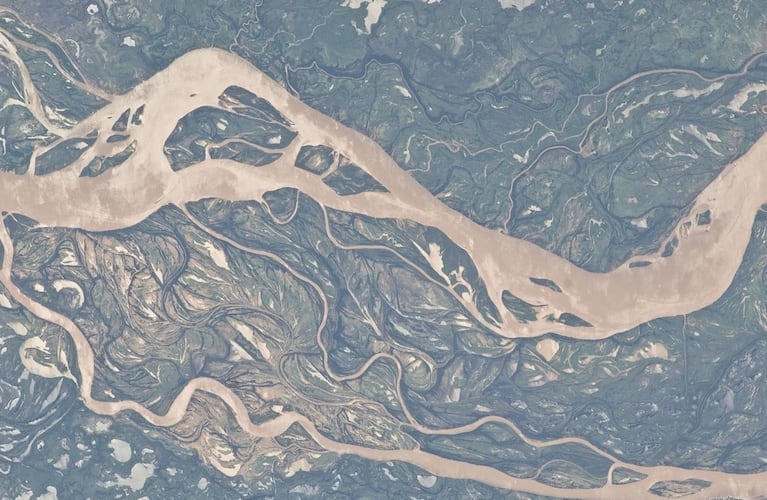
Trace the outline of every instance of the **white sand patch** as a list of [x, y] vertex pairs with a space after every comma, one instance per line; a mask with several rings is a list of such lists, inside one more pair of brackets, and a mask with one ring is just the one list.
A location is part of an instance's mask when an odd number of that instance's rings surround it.
[[131, 468], [130, 476], [124, 477], [120, 475], [116, 475], [116, 481], [99, 482], [98, 485], [105, 488], [120, 487], [126, 486], [134, 492], [138, 491], [144, 488], [147, 480], [153, 476], [156, 469], [155, 464], [151, 463], [150, 464], [138, 463]]
[[206, 241], [202, 245], [208, 252], [211, 258], [216, 265], [224, 269], [230, 270], [226, 256], [225, 252], [217, 246], [210, 242]]
[[626, 358], [627, 361], [634, 362], [645, 359], [659, 359], [668, 360], [669, 358], [668, 350], [664, 344], [660, 342], [653, 342], [651, 341], [637, 351], [632, 355]]
[[448, 402], [456, 402], [460, 401], [461, 392], [461, 388], [459, 387], [455, 387], [453, 388], [452, 388], [447, 398]]
[[304, 458], [300, 458], [291, 464], [286, 472], [285, 477], [293, 477], [296, 473], [304, 471], [310, 471], [312, 467], [310, 463]]
[[77, 302], [76, 309], [82, 307], [84, 303], [84, 294], [82, 288], [78, 284], [70, 280], [61, 279], [53, 281], [52, 285], [56, 292], [60, 292], [65, 289], [69, 289], [74, 290], [77, 295]]
[[70, 249], [63, 249], [60, 251], [62, 258], [61, 256], [60, 264], [64, 266], [78, 266], [79, 262], [74, 252]]
[[436, 484], [437, 480], [436, 476], [430, 475], [427, 476], [417, 475], [417, 481], [423, 486], [427, 488], [431, 488], [432, 487]]
[[70, 459], [70, 456], [67, 454], [62, 454], [53, 465], [54, 468], [58, 470], [66, 470], [68, 467]]
[[393, 86], [401, 95], [405, 97], [412, 98], [412, 94], [410, 93], [408, 89], [403, 86], [397, 85]]
[[767, 91], [767, 83], [753, 83], [743, 87], [743, 88], [734, 95], [730, 102], [726, 107], [732, 111], [737, 112], [743, 112], [742, 108], [750, 98], [758, 96], [762, 92]]
[[11, 322], [6, 325], [10, 328], [18, 335], [20, 336], [24, 336], [28, 334], [28, 329], [22, 324], [18, 322]]
[[234, 341], [230, 341], [230, 345], [231, 349], [228, 359], [230, 361], [253, 360], [253, 357], [238, 344]]
[[46, 341], [40, 337], [31, 337], [23, 342], [19, 349], [19, 353], [23, 366], [32, 374], [45, 378], [60, 378], [66, 376], [53, 364], [44, 364], [34, 359], [32, 352], [39, 351], [49, 355], [51, 354], [50, 349]]
[[217, 470], [228, 477], [233, 477], [237, 475], [242, 467], [242, 463], [235, 462], [235, 457], [231, 450], [224, 452], [220, 449], [215, 449], [212, 456], [209, 457], [210, 464]]
[[2, 293], [0, 293], [0, 307], [6, 308], [7, 309], [11, 309], [12, 305], [10, 301], [7, 296]]
[[519, 11], [521, 11], [535, 3], [535, 0], [499, 0], [500, 5], [504, 9], [511, 8], [515, 8]]
[[426, 259], [429, 264], [444, 280], [448, 284], [452, 283], [444, 271], [444, 263], [442, 257], [442, 249], [437, 243], [428, 243], [428, 251], [419, 246], [418, 244], [413, 241], [414, 245], [422, 256]]
[[358, 9], [365, 5], [367, 13], [364, 21], [365, 27], [364, 31], [358, 29], [359, 34], [370, 34], [373, 26], [378, 22], [382, 13], [383, 9], [387, 5], [387, 0], [345, 0], [340, 6], [354, 9]]
[[132, 450], [130, 444], [125, 441], [118, 439], [112, 439], [109, 444], [109, 446], [112, 450], [111, 456], [119, 462], [124, 463], [128, 462], [132, 456]]
[[525, 216], [529, 215], [533, 213], [541, 212], [542, 210], [539, 206], [535, 205], [529, 205], [522, 213], [522, 215]]
[[319, 486], [299, 485], [289, 490], [289, 493], [292, 493], [309, 496], [316, 496], [320, 494], [320, 490]]
[[[96, 417], [89, 420], [83, 427], [85, 431], [89, 434], [102, 434], [110, 430], [112, 422], [104, 418]], [[77, 449], [80, 449], [79, 444]]]
[[229, 323], [249, 342], [256, 347], [265, 360], [269, 360], [271, 357], [271, 353], [264, 341], [256, 337], [255, 332], [246, 324], [230, 318]]
[[692, 89], [684, 88], [675, 90], [671, 93], [674, 97], [683, 98], [687, 97], [698, 98], [709, 94], [712, 92], [721, 88], [724, 82], [715, 82], [710, 85], [702, 89]]
[[685, 132], [690, 134], [700, 141], [713, 153], [719, 156], [723, 156], [720, 152], [714, 148], [709, 139], [707, 134], [703, 134], [696, 125], [690, 124], [684, 127]]
[[631, 224], [638, 228], [642, 229], [646, 229], [648, 228], [648, 224], [647, 217], [642, 217], [644, 218], [633, 219], [631, 220]]
[[37, 500], [58, 500], [57, 491], [56, 487], [51, 486], [47, 486], [46, 488], [46, 492], [37, 497]]
[[546, 338], [539, 341], [536, 345], [536, 350], [548, 363], [552, 360], [557, 353], [559, 349], [559, 343], [554, 339], [550, 338]]

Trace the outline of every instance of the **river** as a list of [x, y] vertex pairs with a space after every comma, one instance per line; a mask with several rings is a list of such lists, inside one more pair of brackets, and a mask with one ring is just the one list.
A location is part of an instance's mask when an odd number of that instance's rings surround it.
[[[504, 289], [529, 302], [545, 305], [539, 317], [569, 312], [591, 323], [592, 327], [569, 327], [541, 319], [523, 325], [506, 311], [493, 331], [507, 337], [531, 337], [552, 331], [576, 339], [603, 339], [655, 318], [689, 313], [711, 304], [726, 290], [739, 266], [750, 237], [754, 215], [767, 197], [767, 175], [762, 167], [767, 151], [767, 136], [760, 138], [747, 153], [727, 167], [698, 197], [689, 219], [708, 209], [712, 214], [710, 225], [676, 228], [681, 243], [671, 257], [646, 256], [649, 266], [630, 268], [627, 263], [608, 273], [590, 273], [528, 242], [482, 227], [440, 202], [395, 163], [374, 141], [307, 106], [249, 63], [230, 53], [213, 48], [190, 52], [126, 94], [108, 97], [112, 102], [71, 129], [52, 124], [27, 73], [21, 72], [29, 110], [63, 139], [84, 136], [95, 129], [101, 132], [95, 146], [72, 166], [45, 176], [0, 174], [0, 211], [25, 214], [45, 226], [63, 226], [95, 231], [123, 228], [136, 224], [165, 204], [180, 205], [207, 197], [235, 200], [259, 200], [265, 192], [285, 187], [296, 188], [325, 207], [377, 217], [406, 219], [439, 229], [472, 258], [498, 311], [505, 311], [501, 298]], [[321, 434], [309, 419], [298, 413], [288, 413], [258, 426], [250, 421], [244, 404], [231, 390], [213, 379], [196, 378], [181, 392], [165, 415], [159, 415], [132, 401], [106, 402], [93, 399], [94, 356], [85, 336], [72, 320], [27, 297], [11, 280], [13, 244], [4, 226], [0, 231], [0, 241], [6, 249], [0, 280], [17, 301], [38, 317], [64, 327], [75, 343], [80, 371], [80, 395], [87, 406], [96, 413], [108, 415], [131, 409], [156, 426], [169, 426], [181, 420], [195, 390], [215, 395], [231, 408], [242, 428], [257, 436], [278, 436], [294, 423], [302, 426], [319, 445], [331, 452], [355, 454], [372, 460], [409, 462], [440, 476], [478, 480], [490, 485], [544, 495], [607, 498], [648, 496], [648, 488], [657, 481], [696, 478], [712, 482], [705, 495], [754, 494], [767, 482], [767, 474], [735, 475], [712, 471], [690, 471], [673, 467], [641, 467], [623, 463], [582, 439], [570, 438], [565, 441], [581, 444], [619, 464], [649, 476], [629, 485], [609, 485], [592, 490], [554, 488], [529, 479], [518, 479], [492, 468], [447, 459], [418, 450], [379, 450], [336, 442]], [[163, 145], [181, 117], [203, 105], [216, 106], [223, 90], [232, 85], [241, 86], [268, 100], [292, 123], [299, 134], [275, 163], [255, 169], [230, 160], [207, 160], [174, 173], [163, 151]], [[294, 167], [295, 155], [303, 144], [328, 144], [377, 179], [389, 192], [339, 196], [317, 176]], [[136, 140], [136, 151], [126, 163], [95, 178], [79, 178], [79, 173], [93, 155], [114, 152], [120, 146], [105, 142], [112, 123], [124, 110], [144, 105], [143, 125], [129, 129], [130, 140]], [[455, 434], [469, 432], [487, 421], [498, 421], [516, 429], [513, 423], [493, 416], [463, 428], [436, 430], [409, 423], [431, 434]], [[557, 292], [529, 281], [531, 277], [553, 280], [563, 291]], [[23, 66], [5, 37], [1, 40], [11, 59]], [[527, 441], [536, 446], [550, 446], [562, 441], [545, 442]], [[466, 309], [478, 315], [470, 302]], [[371, 359], [359, 374], [378, 359]]]

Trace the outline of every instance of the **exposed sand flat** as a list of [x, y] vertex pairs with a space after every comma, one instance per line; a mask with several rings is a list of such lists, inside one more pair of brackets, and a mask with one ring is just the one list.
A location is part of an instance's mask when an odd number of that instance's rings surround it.
[[[144, 126], [129, 130], [137, 145], [136, 153], [122, 167], [95, 178], [79, 178], [79, 168], [69, 168], [41, 178], [0, 173], [0, 210], [25, 214], [47, 225], [99, 230], [122, 228], [139, 221], [166, 203], [180, 204], [210, 196], [233, 200], [258, 199], [265, 191], [293, 186], [328, 207], [380, 217], [404, 218], [438, 228], [471, 255], [491, 295], [502, 311], [501, 294], [505, 289], [530, 302], [548, 304], [548, 312], [571, 312], [595, 325], [591, 328], [556, 327], [559, 333], [577, 338], [602, 338], [657, 317], [691, 312], [712, 303], [726, 289], [739, 265], [750, 236], [754, 213], [767, 197], [767, 180], [761, 168], [767, 146], [767, 136], [760, 139], [745, 156], [733, 163], [701, 194], [692, 213], [705, 208], [712, 211], [712, 222], [702, 230], [686, 230], [674, 255], [666, 260], [651, 256], [652, 266], [631, 269], [625, 265], [609, 273], [591, 274], [529, 243], [481, 227], [436, 200], [369, 139], [306, 106], [246, 62], [224, 51], [209, 49], [189, 53], [129, 93], [114, 97], [111, 104], [63, 134], [74, 137], [93, 129], [106, 129], [122, 110], [145, 104]], [[463, 434], [492, 421], [509, 426], [527, 443], [539, 447], [576, 442], [621, 465], [648, 475], [646, 479], [626, 485], [606, 485], [597, 489], [559, 489], [528, 479], [517, 479], [493, 468], [447, 459], [418, 450], [379, 450], [336, 442], [320, 433], [311, 421], [299, 413], [287, 412], [261, 425], [250, 422], [245, 404], [228, 388], [214, 379], [196, 378], [181, 391], [165, 415], [156, 414], [134, 401], [101, 401], [93, 398], [94, 354], [85, 336], [72, 320], [28, 298], [11, 280], [13, 244], [5, 227], [0, 227], [0, 241], [6, 249], [0, 279], [10, 295], [36, 316], [64, 327], [75, 343], [80, 371], [80, 396], [93, 412], [108, 415], [131, 409], [155, 426], [169, 426], [181, 421], [196, 390], [215, 395], [230, 407], [242, 429], [256, 436], [277, 437], [294, 424], [301, 425], [324, 450], [382, 461], [403, 460], [439, 476], [477, 480], [494, 486], [544, 495], [601, 498], [649, 498], [648, 488], [657, 481], [696, 478], [713, 483], [704, 492], [706, 496], [727, 495], [756, 496], [767, 482], [767, 473], [740, 475], [711, 471], [691, 471], [674, 467], [639, 467], [616, 460], [581, 438], [566, 438], [544, 442], [523, 437], [512, 421], [492, 416], [455, 429], [428, 429], [407, 417], [413, 427], [430, 434]], [[256, 170], [228, 160], [208, 160], [174, 174], [161, 148], [180, 117], [204, 104], [215, 105], [218, 95], [229, 85], [240, 85], [266, 98], [292, 121], [301, 135], [278, 162]], [[297, 150], [302, 143], [329, 144], [370, 173], [391, 192], [340, 197], [316, 177], [291, 166]], [[522, 326], [507, 314], [498, 332], [508, 336], [533, 336], [553, 329], [551, 323], [539, 321]], [[561, 293], [530, 283], [531, 276], [553, 280], [563, 289]], [[349, 379], [358, 377], [378, 360], [397, 361], [391, 355], [377, 354]], [[30, 106], [40, 108], [34, 87], [25, 88]], [[655, 344], [645, 354], [662, 358], [666, 348]], [[544, 357], [556, 354], [553, 344], [538, 348]], [[511, 270], [502, 264], [509, 254], [515, 257]]]

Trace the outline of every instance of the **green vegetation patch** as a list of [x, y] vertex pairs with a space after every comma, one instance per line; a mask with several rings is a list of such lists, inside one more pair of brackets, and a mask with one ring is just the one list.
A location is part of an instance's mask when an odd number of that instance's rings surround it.
[[91, 160], [87, 166], [82, 171], [80, 175], [83, 177], [95, 177], [109, 170], [122, 164], [130, 158], [135, 151], [136, 147], [136, 141], [134, 141], [121, 151], [108, 157], [98, 156]]
[[[180, 119], [175, 129], [165, 142], [164, 150], [170, 161], [173, 170], [177, 171], [204, 160], [206, 146], [212, 145], [226, 146], [220, 143], [232, 140], [239, 142], [249, 143], [252, 148], [271, 150], [284, 148], [292, 141], [296, 133], [279, 124], [237, 114], [212, 107], [204, 106], [193, 111]], [[239, 154], [252, 162], [256, 154], [236, 146], [228, 153], [218, 153], [235, 156]]]
[[227, 142], [224, 146], [210, 147], [210, 157], [214, 159], [230, 159], [244, 164], [258, 167], [272, 163], [282, 156], [282, 153], [266, 152], [246, 142], [237, 141]]
[[507, 290], [504, 290], [502, 294], [502, 301], [505, 307], [514, 315], [516, 319], [524, 323], [537, 320], [537, 314], [535, 306], [517, 297]]
[[304, 145], [300, 149], [295, 161], [295, 166], [302, 169], [318, 175], [324, 174], [337, 159], [337, 154], [332, 148], [322, 145], [311, 146], [313, 145]]
[[369, 174], [356, 165], [342, 158], [341, 164], [330, 174], [323, 178], [323, 182], [335, 191], [342, 196], [357, 194], [364, 192], [388, 192], [388, 190]]
[[83, 137], [64, 140], [36, 158], [35, 175], [45, 175], [64, 168], [68, 166], [83, 155], [83, 153], [95, 143], [95, 138], [87, 137]]

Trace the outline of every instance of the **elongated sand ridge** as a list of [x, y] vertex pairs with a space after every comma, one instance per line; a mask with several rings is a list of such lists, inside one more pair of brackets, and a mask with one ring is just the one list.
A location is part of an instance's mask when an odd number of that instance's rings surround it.
[[[650, 266], [629, 268], [627, 264], [607, 273], [590, 273], [530, 243], [482, 227], [443, 204], [404, 171], [372, 140], [307, 106], [246, 61], [219, 49], [206, 49], [188, 53], [128, 93], [110, 97], [111, 103], [69, 130], [49, 123], [27, 71], [22, 71], [27, 104], [40, 121], [62, 137], [81, 137], [94, 130], [106, 130], [125, 109], [145, 106], [142, 126], [130, 129], [131, 139], [136, 141], [136, 151], [124, 165], [95, 178], [78, 177], [89, 158], [87, 154], [68, 168], [40, 177], [0, 173], [0, 210], [29, 216], [45, 226], [61, 226], [99, 231], [129, 227], [168, 203], [183, 207], [190, 201], [211, 197], [233, 200], [259, 200], [265, 192], [285, 187], [296, 188], [326, 207], [377, 217], [406, 219], [437, 228], [470, 255], [500, 312], [505, 310], [500, 297], [505, 289], [529, 302], [545, 304], [546, 312], [575, 314], [593, 325], [590, 329], [556, 325], [542, 319], [523, 325], [507, 312], [493, 330], [507, 337], [530, 337], [553, 331], [577, 339], [602, 339], [655, 318], [688, 313], [711, 304], [726, 290], [739, 266], [749, 240], [755, 212], [767, 198], [767, 177], [762, 166], [767, 150], [767, 136], [763, 136], [747, 153], [727, 167], [699, 196], [691, 213], [710, 209], [713, 219], [705, 228], [679, 229], [680, 243], [672, 257], [648, 256]], [[14, 298], [36, 316], [61, 326], [71, 337], [77, 350], [81, 398], [93, 412], [108, 415], [131, 409], [156, 426], [169, 426], [181, 420], [195, 391], [214, 394], [230, 407], [241, 427], [256, 436], [277, 436], [296, 423], [305, 429], [320, 446], [332, 452], [356, 455], [374, 460], [403, 460], [445, 477], [472, 479], [494, 486], [544, 495], [601, 498], [649, 496], [648, 488], [657, 481], [696, 478], [711, 482], [704, 495], [755, 495], [767, 481], [767, 473], [744, 475], [666, 467], [643, 467], [626, 464], [579, 438], [541, 442], [521, 437], [534, 446], [550, 446], [564, 442], [579, 443], [625, 467], [646, 474], [648, 478], [626, 485], [609, 484], [597, 489], [559, 489], [528, 479], [518, 479], [492, 468], [447, 459], [418, 450], [380, 450], [336, 442], [321, 434], [310, 420], [298, 413], [288, 413], [258, 426], [249, 420], [247, 408], [231, 390], [211, 378], [194, 379], [177, 397], [166, 414], [157, 415], [134, 401], [105, 402], [93, 399], [94, 354], [83, 333], [72, 320], [27, 297], [12, 281], [13, 244], [5, 227], [1, 227], [0, 238], [5, 251], [0, 280]], [[202, 105], [216, 106], [220, 94], [231, 85], [241, 86], [268, 100], [293, 123], [298, 136], [278, 161], [260, 168], [245, 167], [233, 161], [207, 159], [180, 172], [172, 172], [162, 146], [180, 118]], [[328, 144], [375, 177], [390, 192], [340, 196], [315, 176], [292, 165], [302, 144]], [[409, 423], [426, 433], [455, 434], [469, 432], [490, 421], [505, 424], [520, 432], [512, 422], [499, 417], [489, 417], [457, 429], [436, 430]], [[559, 293], [531, 282], [530, 277], [551, 279], [563, 290]], [[7, 57], [23, 67], [8, 38], [0, 36]], [[370, 359], [355, 376], [360, 376], [370, 365], [385, 355]], [[101, 137], [94, 150], [110, 148]]]

